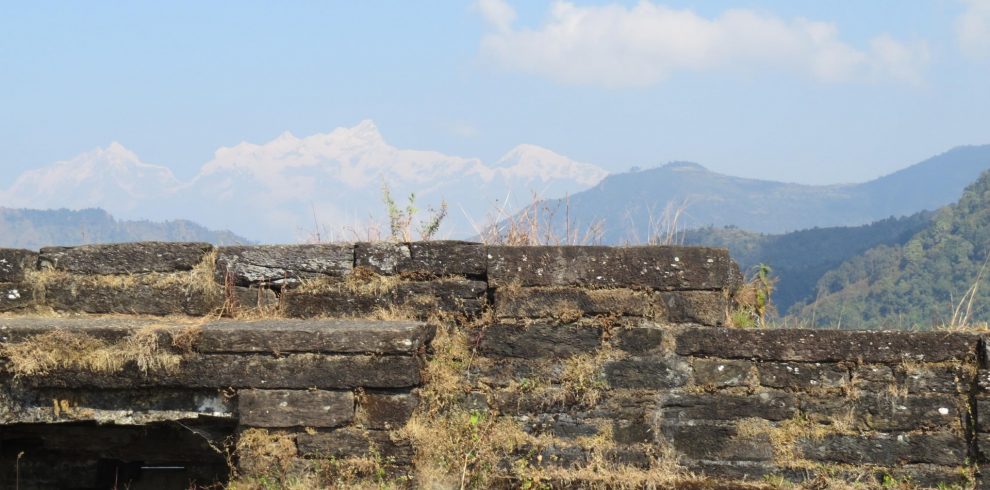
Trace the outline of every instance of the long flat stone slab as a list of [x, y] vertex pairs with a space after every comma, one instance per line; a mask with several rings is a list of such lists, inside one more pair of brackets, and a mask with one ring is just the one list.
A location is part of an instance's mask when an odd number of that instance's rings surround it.
[[246, 286], [263, 283], [278, 284], [297, 284], [301, 279], [325, 276], [340, 277], [352, 270], [354, 259], [354, 246], [344, 244], [305, 244], [300, 245], [238, 246], [222, 247], [218, 249], [216, 278], [221, 284], [230, 279], [236, 286]]
[[115, 316], [70, 318], [26, 316], [0, 318], [0, 343], [24, 341], [33, 336], [57, 330], [81, 333], [112, 343], [118, 341], [143, 328], [158, 327], [166, 329], [199, 328], [200, 332], [192, 347], [199, 353], [288, 353], [301, 352], [355, 354], [415, 354], [433, 335], [435, 329], [425, 323], [413, 321], [340, 320], [336, 319], [223, 320], [204, 323], [193, 321], [179, 321], [167, 318], [155, 319]]
[[[270, 355], [203, 354], [186, 357], [177, 370], [173, 373], [157, 371], [144, 373], [132, 368], [111, 374], [85, 371], [60, 371], [41, 376], [23, 376], [16, 381], [30, 387], [119, 389], [145, 387], [206, 388], [330, 389], [377, 388], [408, 388], [421, 384], [421, 367], [419, 358], [408, 356], [350, 355], [328, 355], [305, 353], [277, 357]], [[0, 383], [11, 382], [0, 378]]]
[[86, 245], [74, 247], [50, 247], [42, 248], [39, 255], [39, 262], [43, 265], [67, 272], [83, 274], [122, 274], [188, 271], [201, 262], [205, 255], [213, 249], [212, 245], [205, 243], [139, 242], [131, 243], [96, 245]]
[[715, 290], [733, 287], [742, 280], [738, 267], [725, 249], [675, 246], [647, 246], [622, 248], [599, 246], [494, 246], [488, 248], [488, 275], [490, 284], [497, 287], [512, 285], [527, 286], [575, 286], [643, 288], [661, 290]]
[[677, 354], [687, 356], [706, 356], [730, 359], [751, 359], [781, 361], [825, 362], [832, 361], [856, 361], [880, 363], [897, 363], [907, 360], [934, 362], [953, 360], [966, 361], [976, 361], [980, 338], [976, 334], [937, 332], [869, 331], [818, 330], [806, 329], [768, 329], [692, 328], [682, 332], [677, 336], [676, 349]]
[[219, 321], [203, 325], [201, 337], [195, 346], [196, 350], [203, 353], [270, 352], [376, 353], [383, 354], [414, 354], [432, 337], [432, 328], [421, 322], [409, 321], [385, 321], [318, 319], [310, 320], [288, 319], [252, 321]]

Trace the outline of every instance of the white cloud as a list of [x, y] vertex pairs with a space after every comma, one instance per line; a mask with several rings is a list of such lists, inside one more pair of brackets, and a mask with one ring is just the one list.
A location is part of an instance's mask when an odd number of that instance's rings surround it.
[[494, 27], [500, 31], [505, 31], [509, 30], [516, 17], [515, 10], [507, 3], [503, 0], [477, 0], [476, 6], [486, 20]]
[[885, 35], [878, 35], [864, 49], [842, 42], [835, 24], [798, 18], [787, 20], [768, 13], [742, 9], [727, 10], [711, 20], [688, 9], [674, 9], [645, 0], [630, 8], [618, 5], [578, 6], [566, 1], [555, 1], [543, 26], [533, 29], [513, 27], [514, 10], [502, 0], [483, 0], [477, 5], [494, 29], [482, 38], [482, 56], [505, 69], [543, 76], [566, 83], [612, 86], [643, 86], [658, 83], [677, 71], [714, 71], [759, 72], [768, 70], [793, 72], [824, 82], [869, 81], [888, 78], [917, 83], [929, 58], [926, 43], [906, 44]]
[[962, 0], [966, 5], [966, 10], [957, 18], [956, 27], [957, 40], [962, 51], [967, 55], [973, 58], [981, 58], [986, 59], [990, 58], [990, 0]]

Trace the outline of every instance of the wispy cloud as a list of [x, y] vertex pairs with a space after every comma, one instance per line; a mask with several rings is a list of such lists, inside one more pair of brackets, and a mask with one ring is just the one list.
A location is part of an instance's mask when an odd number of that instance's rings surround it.
[[514, 27], [515, 11], [503, 0], [480, 0], [476, 6], [493, 28], [481, 41], [481, 55], [507, 70], [538, 75], [566, 83], [612, 86], [643, 86], [655, 84], [680, 71], [708, 72], [713, 71], [753, 72], [778, 71], [795, 73], [824, 83], [891, 80], [918, 83], [930, 56], [925, 42], [905, 43], [879, 33], [864, 47], [856, 47], [842, 40], [835, 24], [801, 18], [784, 19], [769, 13], [744, 9], [727, 10], [713, 18], [706, 18], [688, 9], [674, 9], [645, 0], [630, 8], [618, 5], [580, 6], [564, 1], [554, 2], [545, 23], [534, 29]]
[[990, 0], [963, 0], [967, 9], [957, 18], [956, 25], [957, 41], [963, 53], [970, 57], [978, 59], [990, 59]]

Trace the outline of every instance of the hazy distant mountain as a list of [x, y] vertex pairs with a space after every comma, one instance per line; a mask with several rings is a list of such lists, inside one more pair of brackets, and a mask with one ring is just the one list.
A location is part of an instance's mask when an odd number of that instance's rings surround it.
[[745, 274], [751, 275], [758, 264], [765, 264], [771, 267], [773, 276], [778, 279], [772, 299], [779, 313], [786, 313], [794, 303], [814, 301], [818, 283], [824, 275], [844, 262], [876, 246], [900, 246], [931, 223], [934, 213], [926, 211], [906, 217], [885, 219], [863, 226], [815, 228], [782, 234], [766, 234], [750, 232], [734, 227], [715, 228], [709, 227], [686, 231], [680, 237], [687, 245], [702, 245], [728, 248], [733, 259], [737, 261]]
[[953, 316], [958, 320], [968, 317], [969, 323], [986, 325], [990, 318], [990, 273], [987, 269], [990, 253], [990, 172], [986, 172], [965, 190], [958, 202], [938, 211], [929, 225], [917, 233], [902, 245], [880, 245], [854, 257], [826, 274], [819, 280], [814, 300], [802, 308], [797, 304], [791, 313], [806, 321], [813, 321], [820, 326], [855, 328], [869, 327], [922, 328], [953, 324]]
[[295, 242], [320, 231], [324, 238], [346, 227], [364, 235], [370, 215], [385, 223], [381, 189], [386, 182], [401, 206], [412, 192], [416, 194], [416, 208], [425, 209], [445, 199], [450, 208], [443, 235], [466, 236], [475, 233], [471, 222], [482, 223], [495, 206], [519, 196], [526, 201], [531, 189], [551, 197], [588, 188], [602, 179], [607, 172], [593, 165], [577, 162], [535, 145], [520, 145], [490, 166], [478, 159], [450, 156], [434, 151], [399, 149], [387, 143], [372, 121], [363, 121], [355, 126], [300, 138], [287, 132], [264, 144], [242, 143], [230, 148], [220, 148], [190, 182], [178, 182], [166, 167], [142, 163], [135, 154], [117, 143], [22, 175], [0, 196], [1, 205], [28, 207], [100, 207], [124, 218], [166, 219], [187, 218], [211, 227], [229, 229], [264, 242]]
[[64, 209], [54, 210], [40, 210], [0, 208], [0, 248], [24, 248], [37, 250], [41, 247], [59, 245], [65, 246], [94, 243], [108, 243], [152, 240], [157, 241], [184, 241], [207, 242], [219, 245], [246, 244], [251, 242], [228, 231], [212, 231], [190, 221], [181, 220], [162, 222], [117, 220], [105, 211], [98, 209], [88, 209], [73, 211]]
[[[644, 242], [654, 233], [654, 225], [663, 219], [664, 210], [668, 205], [684, 208], [677, 225], [680, 229], [730, 225], [755, 232], [778, 233], [815, 227], [862, 225], [893, 216], [905, 216], [924, 210], [932, 210], [954, 202], [968, 184], [990, 167], [990, 145], [959, 147], [897, 172], [862, 184], [816, 186], [784, 183], [723, 175], [708, 170], [698, 164], [679, 162], [653, 169], [610, 175], [593, 188], [571, 195], [566, 204], [574, 226], [586, 226], [597, 221], [603, 222], [605, 243]], [[538, 203], [542, 208], [565, 209], [565, 201], [558, 199]]]

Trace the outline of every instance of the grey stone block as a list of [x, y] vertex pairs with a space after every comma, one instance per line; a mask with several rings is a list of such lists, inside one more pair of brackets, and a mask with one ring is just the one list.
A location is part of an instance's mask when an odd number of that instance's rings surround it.
[[353, 421], [355, 409], [353, 392], [347, 391], [304, 390], [270, 390], [248, 389], [237, 392], [239, 421], [242, 426], [272, 428], [310, 427], [315, 428], [331, 428], [346, 425]]
[[264, 284], [287, 286], [298, 284], [301, 279], [327, 277], [342, 277], [353, 269], [354, 257], [354, 249], [352, 245], [340, 244], [309, 244], [303, 245], [235, 246], [218, 248], [216, 280], [222, 284], [229, 278], [235, 286], [246, 286]]
[[24, 281], [25, 277], [25, 270], [33, 270], [36, 266], [38, 254], [34, 251], [18, 249], [0, 248], [0, 283], [15, 283]]
[[75, 247], [50, 247], [42, 248], [39, 255], [39, 262], [42, 266], [77, 274], [97, 274], [101, 275], [178, 272], [191, 270], [213, 249], [212, 245], [204, 243], [137, 242], [131, 243], [96, 245], [86, 245]]
[[712, 290], [731, 289], [738, 285], [741, 279], [738, 267], [729, 257], [727, 250], [697, 247], [657, 246], [630, 247], [624, 248], [588, 246], [494, 246], [488, 248], [488, 272], [490, 284], [497, 287], [509, 285], [532, 286], [575, 286], [645, 288], [660, 290]]
[[975, 361], [979, 337], [970, 334], [933, 332], [856, 331], [792, 329], [764, 329], [692, 328], [684, 331], [677, 338], [677, 353], [681, 355], [752, 359], [771, 361], [830, 362], [846, 361], [895, 364], [907, 360], [934, 362], [952, 360]]

